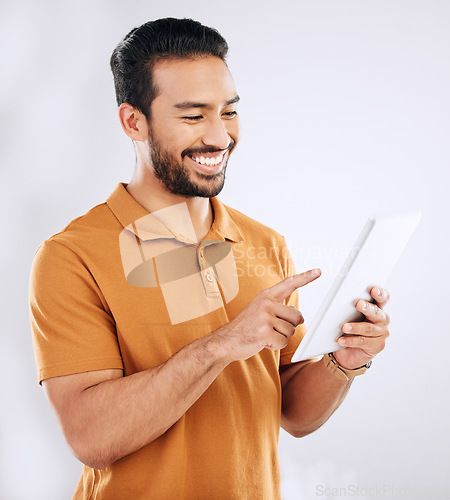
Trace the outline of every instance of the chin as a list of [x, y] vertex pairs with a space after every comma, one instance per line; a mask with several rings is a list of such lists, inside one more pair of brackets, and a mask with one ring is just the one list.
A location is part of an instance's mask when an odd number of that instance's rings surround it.
[[[195, 185], [191, 185], [193, 197], [194, 196], [209, 198], [216, 196], [221, 192], [224, 187], [225, 181], [225, 173], [226, 172], [222, 171], [214, 176], [200, 175], [204, 182], [198, 183]], [[193, 194], [195, 192], [198, 194]]]

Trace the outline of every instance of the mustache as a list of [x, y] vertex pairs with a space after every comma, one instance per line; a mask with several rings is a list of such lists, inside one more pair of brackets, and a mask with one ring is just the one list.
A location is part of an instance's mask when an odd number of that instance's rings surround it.
[[204, 148], [190, 148], [186, 149], [181, 153], [181, 157], [183, 158], [188, 155], [199, 154], [215, 153], [218, 152], [222, 151], [226, 151], [228, 150], [231, 154], [231, 151], [235, 148], [236, 144], [236, 142], [232, 140], [227, 148], [219, 148], [212, 146], [208, 146]]

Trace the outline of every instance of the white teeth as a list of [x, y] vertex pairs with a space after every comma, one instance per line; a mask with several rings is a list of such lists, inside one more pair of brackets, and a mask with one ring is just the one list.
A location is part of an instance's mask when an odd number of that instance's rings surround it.
[[216, 157], [206, 157], [202, 156], [198, 157], [190, 157], [198, 163], [203, 164], [201, 165], [213, 166], [218, 165], [223, 159], [224, 153], [221, 154], [223, 155]]

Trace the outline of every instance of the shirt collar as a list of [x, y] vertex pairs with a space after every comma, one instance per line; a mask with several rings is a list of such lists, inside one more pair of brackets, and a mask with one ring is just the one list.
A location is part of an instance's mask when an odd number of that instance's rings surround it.
[[231, 217], [225, 205], [216, 197], [212, 197], [210, 200], [214, 214], [214, 218], [211, 229], [205, 239], [207, 239], [215, 234], [217, 234], [221, 239], [236, 242], [244, 241], [244, 238], [239, 228]]
[[[126, 183], [120, 183], [109, 197], [106, 202], [108, 206], [123, 227], [131, 230], [142, 239], [143, 234], [141, 227], [138, 235], [136, 230], [135, 221], [149, 214], [129, 193], [126, 189]], [[205, 239], [214, 239], [227, 240], [235, 242], [239, 242], [244, 240], [241, 232], [225, 207], [216, 196], [210, 199], [214, 214], [214, 218], [212, 226]], [[181, 239], [178, 235], [157, 219], [153, 217], [150, 222], [145, 224], [145, 239], [148, 240], [162, 238], [172, 238]]]

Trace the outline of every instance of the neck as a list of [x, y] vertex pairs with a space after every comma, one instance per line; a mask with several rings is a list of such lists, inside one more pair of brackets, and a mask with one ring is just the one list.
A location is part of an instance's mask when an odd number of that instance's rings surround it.
[[150, 213], [182, 203], [186, 203], [189, 211], [189, 215], [198, 241], [202, 240], [210, 230], [213, 220], [213, 213], [209, 198], [193, 197], [186, 197], [174, 194], [162, 188], [161, 182], [152, 175], [147, 175], [140, 169], [136, 169], [132, 179], [128, 185], [127, 190], [136, 201]]

